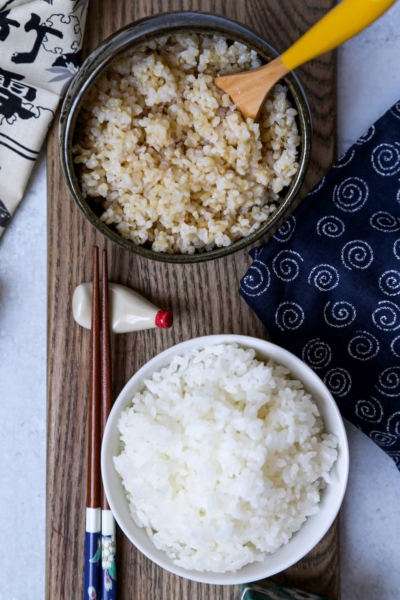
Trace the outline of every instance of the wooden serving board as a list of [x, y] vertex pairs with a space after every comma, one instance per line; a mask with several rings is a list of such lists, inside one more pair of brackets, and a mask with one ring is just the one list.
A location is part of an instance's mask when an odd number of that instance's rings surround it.
[[[52, 600], [82, 598], [85, 518], [86, 434], [89, 363], [89, 332], [74, 324], [71, 308], [72, 293], [77, 284], [91, 279], [92, 248], [94, 244], [108, 249], [111, 281], [128, 285], [156, 304], [173, 310], [175, 322], [171, 330], [153, 330], [115, 337], [114, 358], [114, 390], [116, 395], [136, 370], [157, 353], [172, 345], [196, 336], [220, 333], [239, 333], [263, 338], [266, 334], [261, 324], [238, 294], [239, 281], [250, 263], [247, 250], [242, 251], [223, 259], [196, 265], [172, 265], [153, 262], [130, 254], [107, 241], [84, 218], [71, 198], [63, 181], [58, 155], [56, 119], [48, 141], [48, 386], [46, 598]], [[279, 50], [284, 50], [335, 4], [333, 0], [132, 0], [91, 0], [86, 29], [86, 54], [117, 29], [143, 16], [173, 10], [195, 10], [218, 13], [245, 23], [254, 29]], [[120, 534], [118, 538], [118, 596], [120, 600], [234, 600], [236, 587], [210, 586], [191, 582], [168, 573], [149, 561]], [[299, 70], [312, 109], [314, 129], [313, 154], [304, 192], [315, 184], [332, 164], [336, 149], [336, 63], [334, 55], [328, 54]], [[316, 549], [296, 565], [278, 576], [275, 580], [339, 600], [339, 560], [338, 527], [337, 521]]]

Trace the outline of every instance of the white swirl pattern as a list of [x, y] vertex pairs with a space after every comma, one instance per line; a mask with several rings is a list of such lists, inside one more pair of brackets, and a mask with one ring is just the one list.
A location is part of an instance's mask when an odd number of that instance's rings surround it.
[[373, 228], [383, 232], [387, 232], [390, 233], [400, 231], [400, 220], [391, 214], [387, 212], [383, 211], [379, 211], [371, 216], [370, 223]]
[[375, 387], [382, 395], [390, 397], [400, 397], [400, 367], [394, 366], [395, 367], [390, 367], [384, 370], [379, 377], [379, 383]]
[[331, 360], [332, 356], [332, 352], [330, 347], [327, 343], [322, 341], [319, 337], [308, 342], [307, 342], [302, 351], [302, 358], [304, 362], [305, 362], [315, 370], [324, 368], [328, 366]]
[[382, 421], [383, 415], [384, 413], [382, 405], [380, 401], [373, 397], [369, 398], [371, 399], [365, 400], [361, 400], [357, 401], [355, 409], [355, 413], [357, 417], [368, 422], [373, 423], [378, 423]]
[[332, 327], [338, 328], [342, 328], [348, 326], [353, 322], [356, 317], [356, 310], [353, 305], [346, 301], [339, 301], [332, 304], [331, 301], [328, 301], [324, 308], [323, 314], [325, 322]]
[[322, 189], [325, 183], [326, 177], [324, 176], [321, 180], [319, 184], [310, 192], [309, 192], [308, 196], [316, 194]]
[[335, 169], [346, 167], [353, 159], [355, 155], [355, 151], [354, 149], [350, 149], [350, 150], [343, 154], [338, 160], [333, 167]]
[[400, 142], [395, 142], [394, 144], [384, 143], [379, 144], [373, 151], [371, 157], [372, 166], [378, 175], [387, 176], [392, 176], [400, 172]]
[[357, 269], [367, 269], [371, 264], [374, 258], [373, 250], [369, 244], [362, 240], [354, 240], [346, 243], [341, 252], [342, 263], [348, 270]]
[[376, 129], [374, 125], [372, 125], [366, 132], [366, 133], [359, 138], [356, 142], [357, 145], [362, 145], [371, 140], [375, 134]]
[[303, 260], [299, 253], [291, 250], [281, 250], [274, 259], [272, 263], [272, 267], [274, 272], [277, 277], [283, 281], [287, 282], [292, 281], [298, 277], [300, 269], [300, 264]]
[[300, 305], [296, 303], [287, 301], [281, 303], [278, 307], [275, 314], [275, 322], [277, 326], [281, 331], [290, 330], [295, 330], [299, 328], [303, 323], [305, 318], [304, 312]]
[[371, 431], [369, 434], [370, 437], [374, 442], [383, 447], [389, 447], [396, 443], [398, 437], [392, 434], [379, 431]]
[[388, 296], [396, 296], [400, 294], [400, 272], [395, 270], [390, 270], [383, 273], [379, 279], [379, 287], [384, 294]]
[[367, 201], [369, 196], [369, 188], [366, 182], [358, 177], [349, 177], [334, 188], [333, 197], [333, 201], [337, 208], [345, 212], [355, 212], [361, 209]]
[[281, 226], [274, 236], [273, 236], [276, 241], [284, 243], [288, 241], [292, 236], [295, 230], [296, 226], [296, 219], [294, 215], [290, 215], [286, 220]]
[[400, 412], [398, 411], [390, 416], [387, 422], [387, 430], [390, 434], [393, 430], [396, 436], [400, 436]]
[[259, 296], [265, 293], [270, 285], [270, 272], [267, 266], [262, 261], [255, 259], [244, 278], [242, 280], [242, 290], [245, 295], [252, 297]]
[[391, 110], [391, 114], [398, 119], [400, 119], [400, 101], [398, 102], [397, 102]]
[[400, 238], [394, 242], [393, 249], [394, 254], [397, 259], [400, 260]]
[[388, 300], [386, 301], [380, 301], [378, 304], [378, 308], [373, 311], [372, 316], [373, 323], [382, 331], [395, 331], [400, 328], [400, 308], [393, 302]]
[[317, 232], [319, 236], [325, 235], [331, 238], [336, 238], [341, 236], [345, 231], [345, 225], [343, 221], [339, 218], [333, 215], [329, 215], [331, 216], [326, 216], [320, 219], [317, 224]]
[[346, 395], [350, 392], [352, 385], [352, 380], [350, 375], [346, 369], [340, 368], [334, 368], [328, 371], [324, 379], [325, 384], [331, 393], [336, 395], [342, 397]]
[[357, 360], [363, 361], [367, 361], [372, 359], [376, 357], [379, 352], [380, 348], [380, 344], [376, 337], [367, 331], [357, 331], [357, 335], [351, 339], [348, 345], [348, 349], [349, 355], [353, 358]]
[[339, 273], [337, 269], [330, 265], [326, 264], [320, 264], [313, 268], [310, 273], [308, 278], [308, 282], [311, 286], [313, 284], [318, 290], [323, 291], [329, 291], [335, 288], [339, 283]]
[[400, 336], [397, 337], [392, 340], [392, 341], [390, 346], [391, 350], [396, 357], [400, 358]]

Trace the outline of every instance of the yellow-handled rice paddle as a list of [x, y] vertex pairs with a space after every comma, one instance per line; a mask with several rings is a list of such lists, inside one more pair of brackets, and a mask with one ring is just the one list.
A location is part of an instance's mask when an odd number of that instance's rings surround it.
[[356, 35], [376, 20], [393, 5], [396, 0], [344, 0], [333, 9], [287, 50], [283, 54], [266, 65], [254, 70], [237, 74], [219, 77], [214, 80], [216, 86], [228, 94], [239, 108], [245, 117], [256, 119], [266, 96], [275, 84], [289, 72], [301, 65], [339, 46]]

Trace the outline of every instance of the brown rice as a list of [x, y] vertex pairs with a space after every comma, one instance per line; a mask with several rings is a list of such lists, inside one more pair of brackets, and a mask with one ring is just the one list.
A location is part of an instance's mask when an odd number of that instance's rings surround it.
[[295, 117], [297, 113], [288, 100], [286, 87], [278, 84], [268, 98], [259, 123], [244, 118], [228, 96], [220, 91], [213, 83], [214, 76], [258, 68], [261, 64], [256, 52], [237, 42], [231, 44], [221, 37], [184, 34], [164, 37], [146, 44], [116, 62], [94, 87], [81, 114], [81, 128], [74, 150], [75, 162], [81, 164], [80, 177], [83, 193], [102, 202], [104, 209], [102, 220], [109, 225], [114, 225], [121, 235], [139, 245], [149, 243], [154, 251], [172, 253], [188, 253], [231, 245], [233, 241], [258, 229], [276, 209], [282, 189], [289, 185], [298, 168], [297, 147], [300, 142]]

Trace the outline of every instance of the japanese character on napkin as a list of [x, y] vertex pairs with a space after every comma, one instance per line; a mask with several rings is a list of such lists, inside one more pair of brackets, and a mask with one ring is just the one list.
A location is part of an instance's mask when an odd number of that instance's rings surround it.
[[65, 92], [80, 63], [82, 42], [88, 0], [4, 0], [0, 2], [0, 237], [22, 197], [29, 177], [58, 105], [60, 98]]

